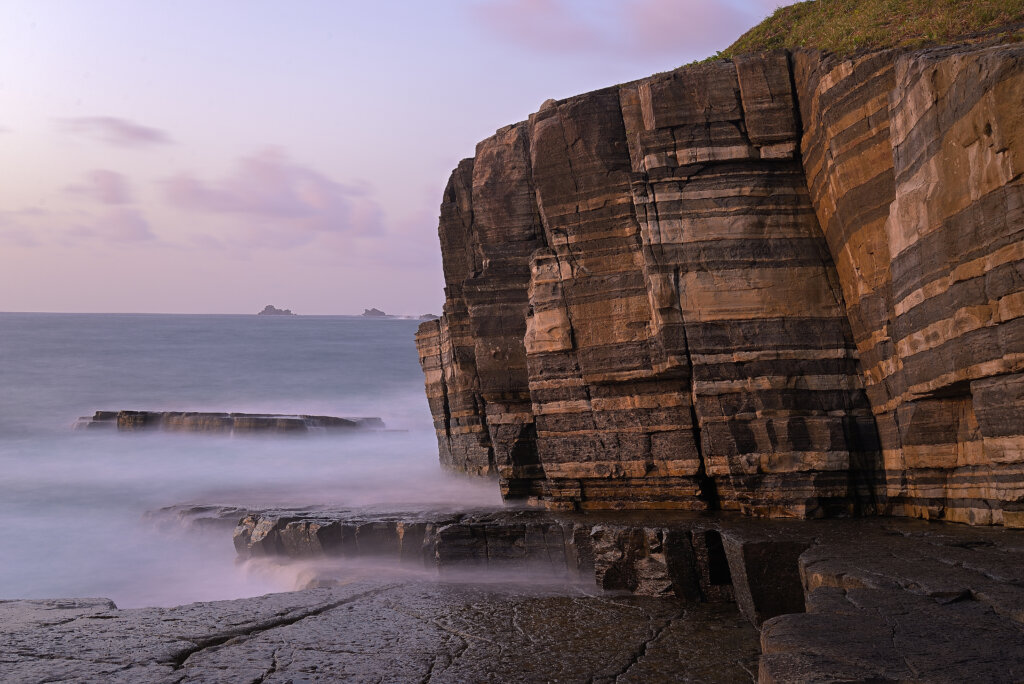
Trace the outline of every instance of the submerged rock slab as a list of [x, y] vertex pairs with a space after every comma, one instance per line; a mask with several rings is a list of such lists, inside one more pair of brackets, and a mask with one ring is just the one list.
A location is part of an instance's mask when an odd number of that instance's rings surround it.
[[352, 577], [346, 586], [168, 608], [118, 610], [109, 605], [53, 610], [53, 601], [0, 601], [0, 646], [0, 681], [16, 681], [193, 682], [276, 682], [319, 681], [388, 682], [545, 681], [637, 682], [657, 680], [724, 682], [755, 681], [757, 664], [757, 634], [730, 606], [682, 606], [650, 598], [605, 596], [557, 586], [537, 587], [493, 584], [459, 585]]
[[327, 416], [300, 415], [191, 412], [121, 410], [117, 411], [97, 411], [93, 416], [80, 418], [75, 425], [75, 429], [113, 429], [124, 432], [153, 431], [234, 434], [277, 433], [301, 433], [312, 432], [384, 429], [385, 425], [379, 417], [344, 418]]

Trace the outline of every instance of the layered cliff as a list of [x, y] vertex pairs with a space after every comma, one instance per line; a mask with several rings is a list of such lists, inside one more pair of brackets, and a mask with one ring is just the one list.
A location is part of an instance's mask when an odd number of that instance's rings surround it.
[[421, 324], [417, 339], [443, 464], [459, 471], [498, 475], [505, 497], [532, 499], [551, 508], [719, 508], [772, 516], [886, 513], [987, 524], [1024, 525], [1024, 219], [1022, 212], [1024, 46], [963, 45], [919, 50], [885, 50], [843, 59], [811, 50], [767, 52], [693, 66], [542, 106], [529, 120], [501, 129], [455, 169], [444, 195], [439, 228], [446, 284], [444, 316]]

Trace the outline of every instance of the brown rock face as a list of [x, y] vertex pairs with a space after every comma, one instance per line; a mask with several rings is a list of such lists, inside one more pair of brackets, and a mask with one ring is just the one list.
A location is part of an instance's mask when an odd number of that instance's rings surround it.
[[1021, 408], [1022, 287], [1021, 153], [1019, 107], [1024, 81], [1020, 46], [996, 46], [970, 49], [945, 48], [898, 55], [888, 51], [841, 63], [808, 52], [794, 56], [796, 80], [804, 115], [804, 165], [818, 216], [834, 259], [859, 353], [865, 386], [877, 424], [882, 450], [874, 471], [876, 502], [884, 512], [973, 523], [1019, 525], [1016, 510], [1023, 495], [1022, 458], [1024, 412]]
[[872, 512], [1024, 527], [1024, 269], [1021, 103], [1024, 95], [1024, 47], [1001, 45], [874, 52], [845, 60], [809, 51], [767, 53], [690, 67], [546, 105], [529, 120], [500, 130], [454, 171], [442, 204], [440, 230], [448, 295], [441, 321], [423, 323], [417, 338], [444, 465], [469, 473], [497, 473], [506, 497], [534, 499], [551, 508], [724, 508], [755, 515], [801, 517]]

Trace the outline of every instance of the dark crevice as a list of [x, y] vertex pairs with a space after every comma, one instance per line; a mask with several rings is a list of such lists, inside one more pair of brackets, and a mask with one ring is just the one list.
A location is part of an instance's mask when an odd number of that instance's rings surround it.
[[253, 684], [261, 684], [266, 681], [266, 679], [272, 675], [277, 671], [279, 666], [278, 659], [278, 655], [279, 649], [275, 649], [272, 654], [272, 659], [271, 664], [265, 672], [260, 677], [255, 680]]
[[798, 145], [797, 153], [798, 159], [802, 160], [803, 155], [802, 146], [803, 130], [802, 115], [800, 110], [799, 97], [799, 91], [797, 86], [793, 64], [793, 56], [791, 51], [787, 50], [786, 53], [788, 74], [792, 96], [794, 121], [796, 138]]
[[[699, 491], [699, 498], [706, 503], [709, 511], [715, 511], [721, 509], [721, 501], [715, 480], [708, 474], [705, 455], [703, 450], [702, 437], [698, 413], [696, 408], [697, 398], [693, 385], [692, 373], [694, 366], [690, 352], [686, 322], [681, 315], [682, 327], [681, 325], [683, 348], [691, 374], [689, 382], [690, 402], [690, 412], [695, 448], [699, 463], [695, 478]], [[677, 292], [681, 292], [680, 287], [679, 270], [676, 268], [674, 276], [674, 287]]]
[[440, 321], [438, 323], [438, 359], [440, 371], [440, 382], [443, 400], [442, 404], [443, 408], [445, 433], [449, 454], [453, 454], [452, 447], [452, 437], [451, 414], [449, 398], [449, 391], [445, 376], [445, 368], [443, 360], [443, 355], [441, 350]]
[[704, 534], [704, 541], [707, 552], [708, 562], [709, 583], [713, 586], [732, 586], [731, 574], [721, 535], [717, 530], [706, 530]]
[[[476, 412], [480, 419], [482, 428], [488, 439], [488, 463], [493, 472], [497, 473], [497, 463], [496, 454], [494, 446], [495, 441], [490, 432], [487, 419], [487, 410], [486, 401], [480, 393], [476, 390], [475, 395], [475, 399], [478, 403], [478, 408]], [[479, 381], [479, 376], [474, 368], [478, 383]]]
[[698, 469], [695, 477], [699, 490], [699, 498], [707, 504], [709, 511], [716, 511], [720, 509], [720, 498], [714, 478], [707, 474], [705, 458], [703, 452], [701, 433], [698, 421], [698, 417], [695, 406], [691, 403], [690, 410], [693, 427], [694, 441], [699, 463]]

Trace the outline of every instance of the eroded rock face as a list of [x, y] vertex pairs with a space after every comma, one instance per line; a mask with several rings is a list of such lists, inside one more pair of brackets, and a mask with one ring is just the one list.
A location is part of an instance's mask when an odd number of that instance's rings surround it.
[[1020, 104], [1024, 91], [1024, 47], [1001, 45], [876, 52], [844, 60], [810, 51], [764, 53], [695, 66], [548, 104], [526, 121], [500, 130], [454, 171], [442, 207], [440, 231], [448, 296], [442, 320], [423, 324], [417, 337], [444, 464], [464, 472], [498, 474], [505, 497], [536, 500], [551, 508], [722, 508], [759, 516], [806, 517], [858, 513], [888, 513], [988, 524], [1024, 525], [1024, 358]]
[[875, 504], [885, 512], [974, 523], [1019, 525], [1019, 502], [1024, 494], [1021, 453], [1024, 415], [1020, 403], [1022, 335], [1021, 196], [1020, 100], [1024, 83], [1024, 50], [1017, 45], [977, 48], [941, 48], [899, 55], [887, 52], [838, 63], [816, 54], [797, 54], [795, 74], [804, 110], [804, 163], [818, 215], [833, 254], [861, 358], [864, 383], [876, 419], [882, 450], [873, 470]]

